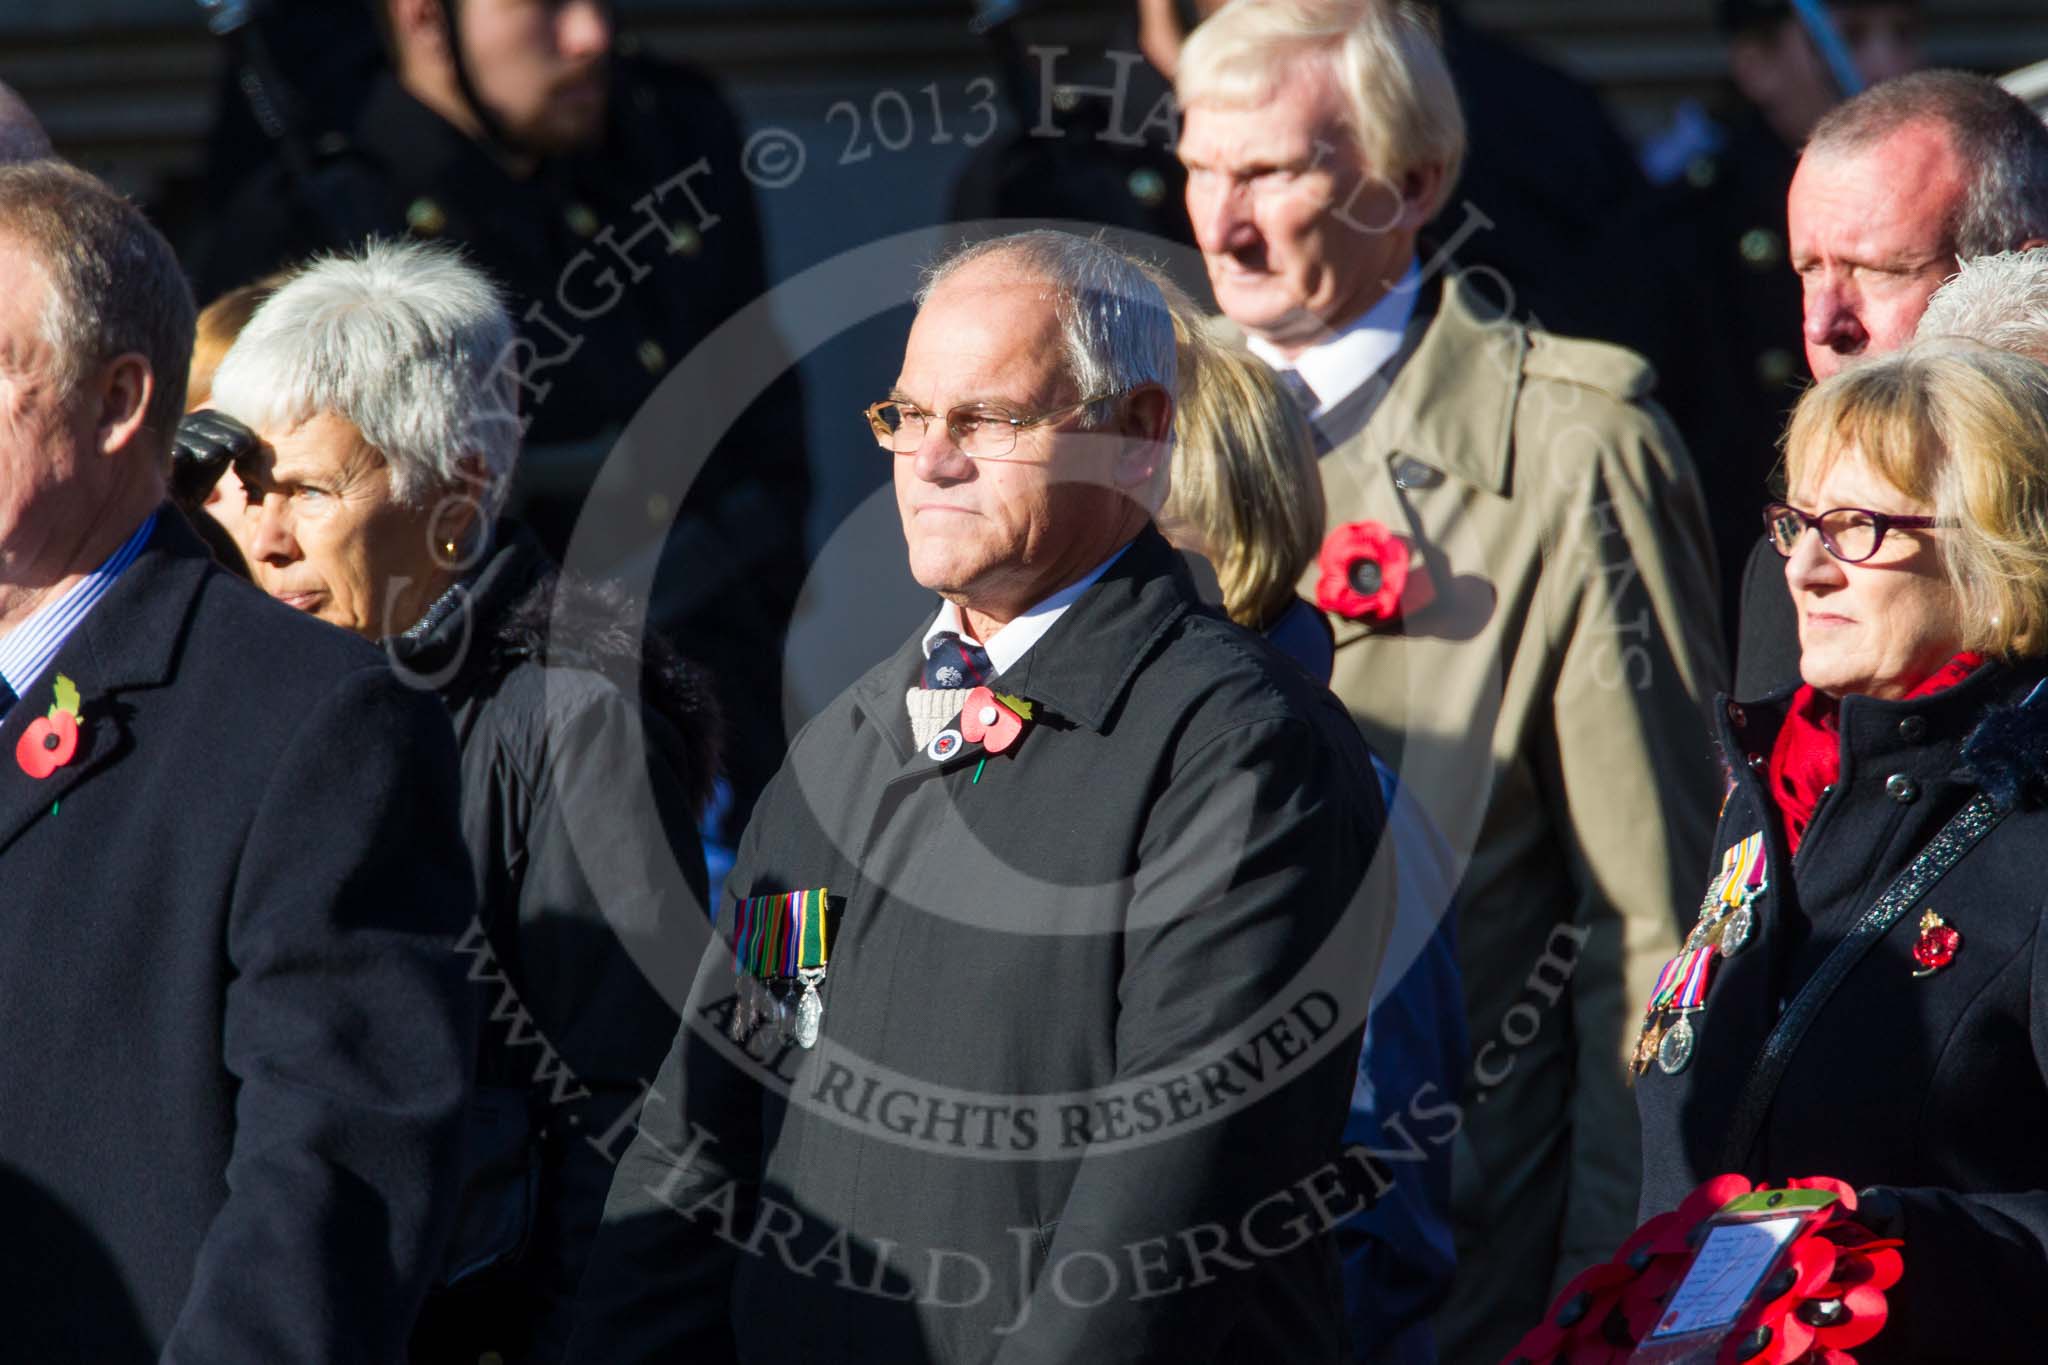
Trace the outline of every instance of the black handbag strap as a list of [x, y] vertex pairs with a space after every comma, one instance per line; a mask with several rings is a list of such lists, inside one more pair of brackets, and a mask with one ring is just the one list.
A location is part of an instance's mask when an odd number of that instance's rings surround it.
[[1979, 791], [1928, 843], [1830, 953], [1778, 1019], [1744, 1083], [1725, 1136], [1721, 1170], [1741, 1171], [1762, 1125], [1785, 1069], [1815, 1017], [1854, 967], [1912, 905], [1918, 903], [1963, 856], [2003, 820], [2008, 811], [1997, 806], [1988, 795]]

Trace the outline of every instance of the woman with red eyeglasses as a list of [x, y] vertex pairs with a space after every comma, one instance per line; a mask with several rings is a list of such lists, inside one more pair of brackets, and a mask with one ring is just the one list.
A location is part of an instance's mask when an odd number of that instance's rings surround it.
[[1906, 1270], [1881, 1337], [1855, 1351], [1857, 1361], [2041, 1360], [2048, 1343], [2048, 975], [2048, 503], [2048, 368], [2020, 356], [1944, 340], [1852, 366], [1804, 395], [1784, 440], [1788, 496], [1764, 512], [1799, 620], [1802, 684], [1760, 699], [1724, 702], [1717, 724], [1729, 782], [1704, 897], [1683, 948], [1659, 980], [1634, 1053], [1645, 1168], [1642, 1215], [1670, 1210], [1703, 1179], [1728, 1171], [1769, 1182], [1827, 1174], [1863, 1190], [1859, 1216], [1886, 1235], [1904, 1237]]

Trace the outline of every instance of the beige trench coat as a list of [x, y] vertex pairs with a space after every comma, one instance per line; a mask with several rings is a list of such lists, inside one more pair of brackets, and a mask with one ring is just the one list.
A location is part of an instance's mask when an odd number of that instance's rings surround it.
[[[1464, 862], [1457, 930], [1473, 1049], [1454, 1138], [1422, 1099], [1402, 1126], [1419, 1142], [1454, 1141], [1458, 1285], [1438, 1321], [1442, 1360], [1498, 1360], [1538, 1320], [1563, 1278], [1612, 1252], [1634, 1227], [1640, 1167], [1637, 1120], [1623, 1065], [1643, 1006], [1699, 887], [1722, 783], [1704, 715], [1726, 678], [1716, 614], [1716, 575], [1699, 484], [1674, 428], [1649, 398], [1655, 374], [1637, 355], [1611, 345], [1548, 336], [1499, 317], [1466, 283], [1428, 284], [1398, 363], [1319, 419], [1329, 528], [1373, 519], [1418, 543], [1436, 588], [1436, 603], [1391, 630], [1335, 617], [1334, 689]], [[1390, 1127], [1385, 1147], [1401, 1149], [1409, 1139]], [[1384, 1112], [1399, 1116], [1405, 1097], [1385, 1097]], [[1301, 591], [1313, 599], [1319, 574], [1312, 568]]]

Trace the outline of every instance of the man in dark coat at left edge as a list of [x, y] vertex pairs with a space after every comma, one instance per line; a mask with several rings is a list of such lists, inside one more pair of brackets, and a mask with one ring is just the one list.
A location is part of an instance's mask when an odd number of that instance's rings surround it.
[[454, 738], [436, 697], [404, 686], [372, 646], [292, 612], [218, 569], [163, 494], [167, 444], [183, 401], [194, 305], [167, 244], [125, 203], [89, 175], [47, 160], [0, 171], [0, 516], [0, 978], [0, 1222], [8, 1231], [0, 1262], [0, 1357], [41, 1362], [394, 1362], [449, 1231], [474, 1037], [455, 939], [472, 915], [474, 895], [459, 835]]

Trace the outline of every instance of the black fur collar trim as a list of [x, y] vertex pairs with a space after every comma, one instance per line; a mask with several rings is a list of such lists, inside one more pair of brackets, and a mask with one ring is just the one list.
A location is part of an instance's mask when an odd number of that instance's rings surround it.
[[2048, 805], [2048, 681], [2043, 681], [2011, 703], [1993, 705], [1969, 735], [1962, 749], [1962, 771], [2003, 809]]

